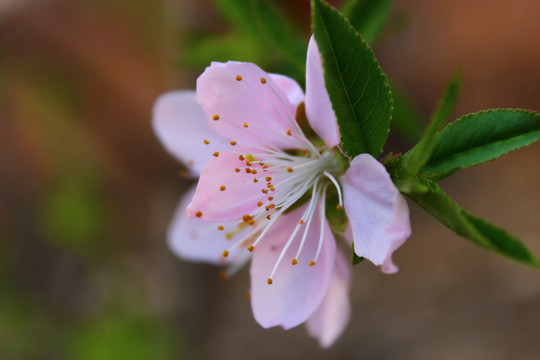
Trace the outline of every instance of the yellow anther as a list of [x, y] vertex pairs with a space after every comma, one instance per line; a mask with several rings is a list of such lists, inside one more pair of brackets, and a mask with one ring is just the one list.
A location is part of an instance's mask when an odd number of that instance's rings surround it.
[[339, 204], [336, 206], [337, 210], [343, 211], [342, 210], [344, 209], [342, 205]]
[[225, 191], [226, 189], [225, 185], [221, 185], [219, 189], [221, 191]]
[[237, 75], [235, 79], [238, 81], [241, 81], [242, 80], [242, 76], [241, 75]]
[[263, 204], [262, 200], [261, 202], [260, 200], [257, 204], [258, 207], [261, 207]]
[[239, 168], [235, 168], [234, 172], [235, 171], [236, 172], [240, 172], [241, 170]]
[[267, 84], [265, 83], [267, 82], [265, 78], [260, 78], [260, 82], [263, 84]]
[[242, 216], [242, 220], [245, 222], [246, 222], [252, 219], [252, 217], [248, 214], [246, 214]]
[[256, 222], [252, 219], [251, 219], [247, 221], [247, 224], [250, 225], [254, 225], [255, 223]]
[[226, 249], [224, 252], [223, 250], [222, 256], [224, 257], [228, 257], [229, 253]]
[[313, 260], [309, 262], [309, 265], [310, 267], [315, 265], [315, 260], [314, 262]]
[[254, 250], [254, 246], [253, 245], [249, 245], [247, 248], [248, 251], [251, 252]]
[[273, 280], [270, 278], [267, 279], [267, 284], [270, 285], [273, 283]]
[[294, 257], [291, 261], [291, 265], [297, 265], [297, 261]]
[[304, 224], [304, 222], [305, 221], [301, 220], [300, 219], [299, 224]]
[[225, 228], [221, 225], [220, 225], [216, 228], [220, 231], [223, 231], [224, 229]]
[[287, 173], [288, 172], [291, 173], [294, 171], [293, 168], [290, 167], [286, 168]]
[[268, 176], [266, 176], [265, 179], [268, 183], [269, 182], [272, 180], [272, 177]]
[[286, 133], [288, 136], [292, 136], [292, 134], [291, 129], [287, 129]]
[[210, 144], [210, 143], [206, 138], [205, 140], [204, 138], [203, 143], [206, 145]]
[[184, 179], [190, 178], [189, 177], [189, 172], [188, 172], [185, 170], [181, 170], [179, 173], [180, 177]]
[[245, 159], [243, 155], [239, 155], [238, 159], [241, 161], [244, 161]]
[[255, 161], [256, 160], [252, 154], [248, 153], [247, 155], [246, 153], [246, 159], [251, 162]]
[[201, 211], [197, 211], [195, 214], [195, 216], [199, 218], [203, 216], [201, 215], [203, 215]]
[[214, 114], [216, 115], [213, 115], [212, 119], [215, 121], [219, 120], [220, 118], [218, 114]]
[[219, 151], [218, 153], [217, 151], [213, 153], [214, 158], [215, 157], [218, 157], [219, 155]]
[[244, 122], [243, 125], [244, 128], [248, 128], [248, 126], [249, 126], [247, 122]]
[[232, 141], [231, 140], [230, 145], [234, 146], [238, 143], [236, 141]]
[[219, 279], [223, 281], [225, 281], [229, 279], [229, 275], [224, 271], [220, 271], [218, 274]]

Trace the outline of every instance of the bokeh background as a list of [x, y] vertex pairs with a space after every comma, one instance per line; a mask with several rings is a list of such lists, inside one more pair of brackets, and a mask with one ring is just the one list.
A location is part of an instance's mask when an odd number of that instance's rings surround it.
[[[540, 273], [485, 251], [460, 238], [411, 204], [413, 236], [394, 256], [401, 273], [388, 277], [366, 262], [354, 268], [352, 299], [354, 312], [347, 330], [332, 348], [322, 351], [301, 327], [288, 331], [260, 328], [253, 319], [246, 293], [250, 289], [246, 269], [227, 282], [218, 279], [218, 268], [175, 259], [165, 244], [166, 227], [180, 194], [192, 183], [177, 176], [181, 166], [168, 156], [153, 135], [150, 125], [152, 103], [160, 93], [177, 88], [192, 88], [205, 65], [204, 46], [212, 55], [216, 45], [205, 43], [209, 36], [228, 36], [235, 26], [227, 23], [210, 0], [0, 0], [0, 359], [252, 359], [298, 358], [303, 359], [369, 358], [376, 359], [540, 359]], [[454, 68], [461, 63], [465, 77], [456, 116], [486, 108], [515, 107], [540, 110], [540, 1], [530, 0], [434, 1], [400, 0], [394, 6], [387, 29], [373, 47], [387, 76], [408, 95], [421, 118], [427, 119]], [[540, 254], [540, 143], [493, 162], [464, 171], [441, 184], [465, 208], [503, 226], [523, 239], [536, 254]], [[309, 1], [280, 1], [277, 5], [309, 36]], [[272, 69], [272, 55], [245, 49], [238, 59], [258, 60]], [[395, 131], [388, 149], [407, 149], [412, 143]]]

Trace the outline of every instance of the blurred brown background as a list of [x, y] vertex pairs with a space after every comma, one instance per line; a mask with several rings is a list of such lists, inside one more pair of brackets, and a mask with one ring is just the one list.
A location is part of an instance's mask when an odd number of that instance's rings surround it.
[[[228, 31], [209, 1], [178, 0], [0, 0], [0, 359], [98, 359], [247, 358], [506, 359], [540, 359], [540, 273], [485, 251], [456, 236], [412, 204], [413, 237], [394, 255], [401, 272], [391, 277], [365, 262], [355, 268], [352, 296], [354, 315], [342, 338], [329, 350], [321, 350], [301, 327], [286, 332], [279, 329], [264, 330], [255, 323], [245, 294], [249, 287], [247, 270], [225, 283], [218, 280], [216, 268], [176, 260], [165, 245], [165, 229], [179, 196], [189, 183], [178, 178], [179, 165], [161, 148], [150, 128], [151, 107], [158, 94], [174, 88], [192, 88], [202, 68], [184, 67], [179, 59], [190, 50], [183, 40], [188, 33], [204, 29], [218, 33]], [[464, 69], [464, 84], [456, 116], [486, 108], [515, 107], [540, 110], [540, 0], [497, 0], [457, 1], [401, 0], [394, 5], [393, 24], [374, 49], [388, 77], [408, 92], [422, 115], [427, 118], [453, 69], [460, 63]], [[465, 208], [500, 225], [522, 238], [536, 254], [540, 254], [540, 143], [493, 162], [463, 172], [442, 183], [444, 188]], [[309, 8], [308, 1], [284, 2], [290, 15], [298, 19], [308, 35]], [[399, 147], [408, 143], [398, 139]]]

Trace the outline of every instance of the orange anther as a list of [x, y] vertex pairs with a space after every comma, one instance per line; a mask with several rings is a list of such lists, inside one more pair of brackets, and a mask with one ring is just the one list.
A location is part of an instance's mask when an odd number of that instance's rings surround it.
[[336, 206], [337, 210], [341, 210], [340, 211], [344, 209], [342, 205], [339, 204]]
[[292, 136], [292, 134], [291, 129], [287, 129], [286, 133], [288, 136]]
[[270, 285], [273, 283], [273, 280], [270, 278], [267, 279], [267, 284]]
[[218, 114], [214, 114], [216, 115], [213, 115], [212, 119], [215, 121], [219, 120], [220, 118]]
[[268, 183], [269, 182], [272, 180], [272, 177], [268, 176], [266, 176], [265, 179]]
[[267, 84], [265, 83], [267, 82], [265, 78], [260, 78], [260, 82], [263, 84]]
[[220, 231], [223, 231], [224, 229], [225, 228], [221, 225], [220, 225], [216, 228]]
[[243, 155], [239, 155], [238, 159], [241, 161], [245, 160], [244, 156]]
[[244, 128], [248, 128], [248, 126], [249, 126], [247, 122], [244, 122], [243, 125]]
[[297, 261], [294, 257], [291, 261], [291, 265], [296, 265], [297, 263]]
[[236, 141], [232, 141], [231, 140], [230, 145], [234, 146], [238, 143]]
[[237, 75], [235, 79], [238, 81], [241, 81], [242, 80], [242, 76], [241, 75]]
[[199, 218], [203, 216], [201, 215], [203, 215], [201, 211], [197, 211], [195, 214], [195, 216]]
[[261, 207], [263, 204], [262, 200], [261, 202], [260, 200], [257, 204], [258, 207]]
[[255, 249], [254, 248], [253, 245], [249, 245], [247, 248], [248, 251], [251, 252]]
[[288, 172], [291, 173], [294, 171], [293, 168], [290, 167], [286, 168], [287, 173]]
[[226, 189], [227, 188], [223, 185], [221, 185], [219, 189], [221, 191], [225, 191]]
[[315, 265], [315, 260], [314, 262], [313, 260], [309, 262], [309, 265], [310, 267]]
[[234, 172], [235, 171], [236, 172], [240, 172], [241, 170], [239, 168], [235, 168]]
[[204, 138], [203, 143], [206, 145], [210, 144], [210, 143], [206, 138], [205, 140]]
[[226, 249], [224, 252], [223, 250], [222, 256], [224, 257], [228, 257], [229, 253]]
[[219, 155], [219, 151], [218, 153], [217, 151], [213, 153], [214, 158], [215, 157], [218, 157]]

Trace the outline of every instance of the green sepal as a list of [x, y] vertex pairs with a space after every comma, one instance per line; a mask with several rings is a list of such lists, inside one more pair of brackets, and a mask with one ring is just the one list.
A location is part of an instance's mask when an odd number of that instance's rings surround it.
[[326, 87], [336, 116], [341, 138], [342, 148], [348, 156], [353, 157], [361, 153], [368, 153], [375, 157], [379, 155], [387, 139], [392, 112], [392, 97], [389, 84], [372, 51], [367, 44], [351, 25], [345, 17], [332, 7], [321, 0], [312, 0], [312, 19], [314, 34], [322, 57]]
[[361, 257], [356, 254], [354, 248], [354, 242], [352, 245], [352, 264], [355, 265], [356, 265], [364, 261], [366, 259], [363, 257]]

